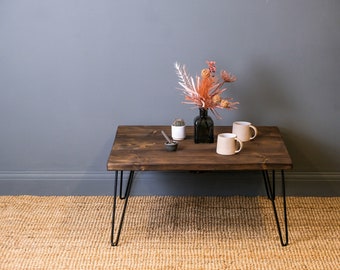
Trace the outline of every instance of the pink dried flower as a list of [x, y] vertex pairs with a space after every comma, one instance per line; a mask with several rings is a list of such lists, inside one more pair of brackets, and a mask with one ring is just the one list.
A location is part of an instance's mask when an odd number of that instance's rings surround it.
[[216, 71], [216, 62], [214, 61], [206, 61], [206, 62], [211, 73], [215, 73]]
[[228, 89], [221, 87], [226, 83], [230, 83], [236, 81], [236, 76], [232, 75], [223, 69], [220, 74], [220, 78], [214, 76], [216, 69], [216, 62], [212, 61], [207, 61], [208, 68], [203, 69], [201, 72], [201, 76], [196, 76], [196, 80], [187, 73], [184, 64], [183, 66], [177, 63], [175, 65], [179, 79], [180, 90], [183, 91], [185, 98], [185, 102], [182, 103], [193, 104], [200, 108], [210, 109], [215, 116], [220, 119], [220, 115], [217, 113], [216, 108], [225, 109], [229, 110], [236, 109], [236, 105], [240, 103], [236, 102], [232, 102], [232, 98], [223, 98], [222, 100], [221, 94]]
[[221, 73], [221, 77], [224, 81], [225, 82], [233, 82], [237, 80], [237, 77], [228, 72], [224, 70], [222, 70]]

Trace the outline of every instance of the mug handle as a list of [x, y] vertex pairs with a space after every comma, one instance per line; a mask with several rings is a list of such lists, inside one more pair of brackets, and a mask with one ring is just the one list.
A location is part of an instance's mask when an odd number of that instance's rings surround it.
[[239, 145], [239, 147], [236, 151], [235, 149], [235, 153], [239, 153], [242, 149], [243, 148], [243, 144], [241, 140], [236, 137], [235, 139], [238, 143]]
[[254, 136], [250, 137], [250, 140], [253, 140], [257, 135], [257, 128], [254, 126], [252, 125], [248, 126], [252, 129], [253, 129], [254, 134], [252, 135]]

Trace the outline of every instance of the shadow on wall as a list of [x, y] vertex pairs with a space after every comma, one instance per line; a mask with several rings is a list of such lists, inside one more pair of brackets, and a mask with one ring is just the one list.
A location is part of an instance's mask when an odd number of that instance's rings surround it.
[[296, 171], [328, 172], [334, 171], [334, 168], [338, 167], [338, 162], [333, 155], [335, 151], [332, 147], [332, 143], [326, 140], [322, 139], [313, 138], [308, 132], [304, 132], [300, 130], [281, 128], [282, 135], [286, 144], [288, 150], [292, 158], [295, 172]]
[[304, 111], [304, 106], [306, 106], [308, 101], [304, 103], [300, 101], [303, 89], [297, 89], [294, 82], [295, 77], [290, 75], [288, 70], [282, 70], [281, 66], [276, 64], [270, 65], [270, 60], [265, 62], [257, 61], [243, 74], [249, 74], [249, 77], [243, 78], [238, 81], [242, 90], [239, 94], [240, 105], [239, 118], [250, 121], [255, 125], [274, 125], [279, 127], [281, 131], [294, 165], [294, 170], [305, 171], [332, 171], [339, 166], [336, 156], [337, 156], [336, 149], [332, 149], [332, 142], [327, 142], [320, 131], [311, 134], [311, 132], [316, 124]]
[[291, 96], [287, 90], [290, 86], [286, 85], [286, 80], [282, 76], [282, 71], [279, 67], [261, 63], [257, 63], [251, 65], [249, 70], [245, 70], [244, 73], [250, 76], [239, 78], [238, 82], [239, 86], [242, 91], [239, 91], [240, 108], [239, 112], [240, 118], [251, 120], [258, 125], [278, 125], [278, 123], [283, 121], [286, 122], [289, 116], [287, 113], [289, 107], [290, 111], [294, 110], [291, 98]]

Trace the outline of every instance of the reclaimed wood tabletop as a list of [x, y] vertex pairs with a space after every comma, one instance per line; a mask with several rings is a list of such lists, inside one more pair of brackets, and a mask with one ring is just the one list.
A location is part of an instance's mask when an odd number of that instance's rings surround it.
[[116, 134], [107, 164], [107, 171], [118, 171], [122, 170], [137, 171], [215, 171], [242, 170], [284, 170], [292, 168], [292, 161], [285, 145], [278, 127], [272, 126], [258, 126], [258, 135], [254, 140], [243, 143], [243, 149], [238, 154], [227, 156], [216, 154], [216, 138], [219, 133], [231, 132], [231, 126], [214, 126], [215, 143], [194, 144], [194, 131], [193, 126], [186, 126], [186, 139], [179, 141], [177, 151], [171, 152], [166, 151], [164, 144], [165, 140], [161, 132], [162, 130], [169, 135], [171, 134], [170, 126], [144, 126], [140, 125], [134, 126], [122, 125], [117, 128]]

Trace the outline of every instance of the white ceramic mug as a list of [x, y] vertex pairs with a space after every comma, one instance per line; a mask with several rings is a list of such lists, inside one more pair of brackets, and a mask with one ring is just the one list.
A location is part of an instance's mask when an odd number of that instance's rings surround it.
[[232, 132], [233, 133], [237, 135], [237, 139], [238, 138], [243, 142], [250, 141], [248, 140], [253, 140], [257, 135], [257, 128], [250, 123], [251, 122], [241, 121], [237, 121], [233, 123]]
[[222, 133], [217, 135], [217, 144], [216, 151], [218, 154], [225, 155], [233, 155], [241, 151], [243, 145], [242, 141], [237, 138], [236, 134], [230, 133]]

